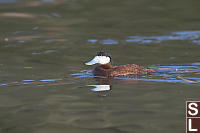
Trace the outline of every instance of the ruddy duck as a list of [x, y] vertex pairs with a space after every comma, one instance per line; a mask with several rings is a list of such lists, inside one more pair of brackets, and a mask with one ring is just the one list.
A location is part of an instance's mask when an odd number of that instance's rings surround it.
[[112, 58], [110, 54], [104, 51], [100, 51], [92, 60], [84, 64], [89, 65], [97, 64], [93, 71], [94, 75], [99, 76], [113, 77], [120, 76], [137, 75], [143, 75], [152, 73], [157, 72], [156, 70], [148, 68], [146, 68], [142, 66], [134, 64], [130, 64], [117, 66], [113, 66], [112, 63]]

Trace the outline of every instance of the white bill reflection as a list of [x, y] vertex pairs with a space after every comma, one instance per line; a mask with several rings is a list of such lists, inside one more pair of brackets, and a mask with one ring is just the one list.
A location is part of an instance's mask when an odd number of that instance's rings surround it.
[[88, 85], [86, 86], [90, 86], [95, 87], [90, 90], [97, 92], [103, 91], [107, 91], [111, 90], [111, 89], [110, 85]]

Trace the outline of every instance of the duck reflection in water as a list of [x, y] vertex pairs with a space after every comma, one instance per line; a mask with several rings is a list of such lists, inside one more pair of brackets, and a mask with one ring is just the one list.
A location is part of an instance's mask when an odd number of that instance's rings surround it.
[[95, 77], [95, 78], [98, 83], [98, 85], [88, 85], [86, 86], [90, 86], [94, 88], [90, 89], [98, 94], [98, 96], [103, 97], [109, 96], [111, 94], [112, 86], [112, 79], [110, 78], [104, 77], [106, 78], [102, 77]]
[[113, 86], [114, 86], [118, 84], [125, 84], [123, 85], [132, 84], [137, 84], [140, 82], [136, 79], [146, 78], [147, 78], [147, 77], [135, 75], [129, 75], [129, 76], [113, 77], [95, 77], [96, 82], [97, 80], [98, 85], [86, 85], [94, 88], [90, 89], [95, 92], [101, 97], [105, 97], [111, 95], [111, 90], [112, 92]]

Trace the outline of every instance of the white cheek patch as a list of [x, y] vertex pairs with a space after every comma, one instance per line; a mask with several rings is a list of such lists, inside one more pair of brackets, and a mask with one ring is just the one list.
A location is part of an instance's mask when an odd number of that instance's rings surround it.
[[110, 58], [105, 56], [97, 56], [99, 59], [99, 63], [102, 64], [106, 64], [110, 62]]
[[99, 63], [100, 64], [106, 64], [110, 62], [110, 58], [106, 56], [95, 56], [90, 62], [84, 63], [87, 65], [91, 65]]

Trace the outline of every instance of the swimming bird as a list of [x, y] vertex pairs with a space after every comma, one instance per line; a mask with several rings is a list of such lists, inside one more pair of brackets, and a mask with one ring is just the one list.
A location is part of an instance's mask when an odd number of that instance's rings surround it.
[[92, 65], [97, 64], [94, 69], [93, 71], [94, 75], [98, 76], [113, 77], [120, 76], [137, 75], [145, 75], [157, 72], [156, 70], [148, 68], [146, 68], [142, 66], [134, 64], [130, 64], [117, 66], [113, 66], [112, 63], [112, 58], [110, 54], [104, 51], [99, 51], [96, 56], [90, 61], [84, 64], [88, 65]]

